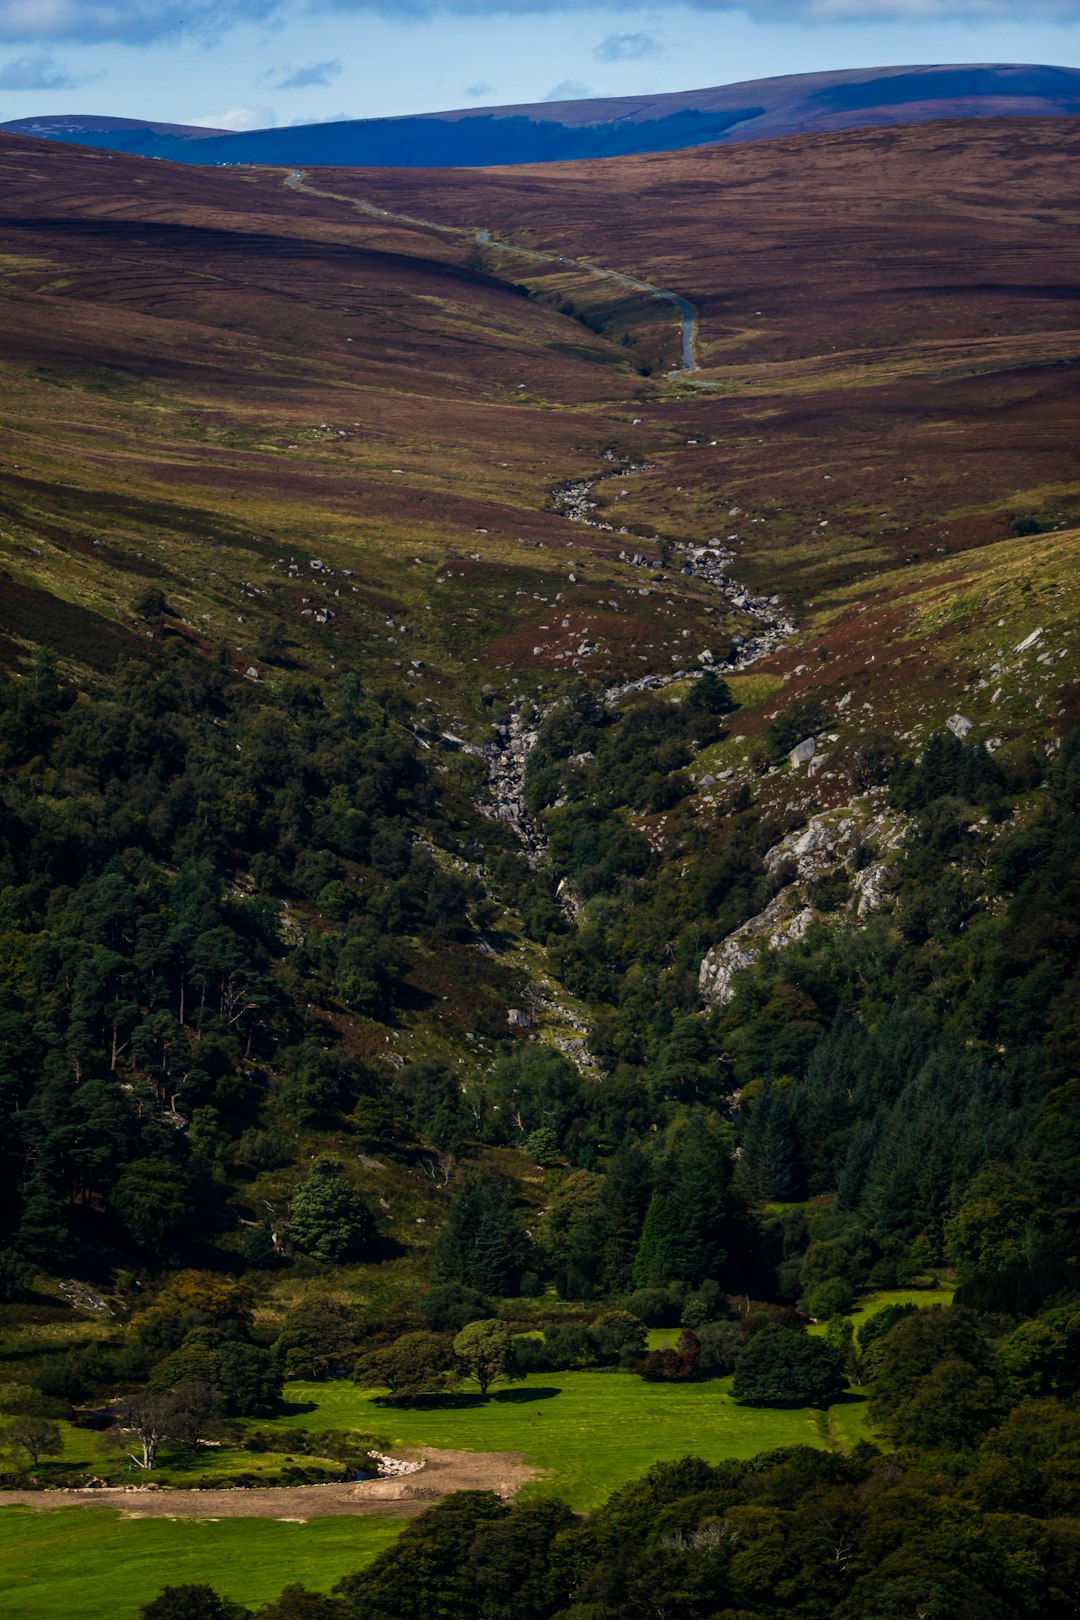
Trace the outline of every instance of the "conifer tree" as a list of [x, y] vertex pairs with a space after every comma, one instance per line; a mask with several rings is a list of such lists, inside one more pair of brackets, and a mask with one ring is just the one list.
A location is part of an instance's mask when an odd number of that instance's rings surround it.
[[758, 1196], [764, 1199], [788, 1201], [798, 1197], [799, 1186], [797, 1140], [791, 1109], [784, 1090], [772, 1084], [766, 1084], [755, 1102], [745, 1131], [744, 1146], [754, 1188]]
[[528, 1241], [513, 1205], [511, 1190], [499, 1180], [477, 1178], [466, 1182], [453, 1201], [433, 1252], [433, 1274], [435, 1282], [459, 1282], [490, 1296], [505, 1296], [516, 1292], [525, 1263]]
[[662, 1287], [673, 1278], [674, 1253], [680, 1226], [680, 1214], [675, 1200], [671, 1193], [657, 1193], [649, 1204], [632, 1270], [632, 1280], [636, 1288]]
[[650, 1179], [646, 1158], [637, 1146], [629, 1143], [619, 1149], [609, 1162], [604, 1180], [603, 1201], [602, 1257], [604, 1278], [608, 1288], [615, 1293], [630, 1286], [644, 1218], [650, 1196]]

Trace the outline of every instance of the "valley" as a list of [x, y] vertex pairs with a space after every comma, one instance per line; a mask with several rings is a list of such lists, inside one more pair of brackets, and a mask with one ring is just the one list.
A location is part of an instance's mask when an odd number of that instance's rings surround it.
[[165, 1620], [166, 1586], [214, 1587], [183, 1620], [392, 1620], [421, 1611], [490, 1620], [736, 1615], [805, 1620], [1068, 1616], [1077, 1524], [1077, 811], [1080, 788], [1080, 286], [1075, 249], [1076, 120], [1006, 117], [835, 130], [693, 150], [487, 169], [211, 167], [0, 134], [0, 1030], [0, 1552], [13, 1574], [0, 1614]]

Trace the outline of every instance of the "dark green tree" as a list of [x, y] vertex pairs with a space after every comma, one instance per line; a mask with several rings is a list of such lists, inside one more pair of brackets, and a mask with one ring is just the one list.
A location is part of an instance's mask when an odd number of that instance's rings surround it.
[[297, 1583], [285, 1588], [277, 1599], [256, 1611], [256, 1620], [342, 1620], [343, 1611], [340, 1603], [333, 1598], [307, 1590]]
[[743, 1135], [743, 1145], [750, 1177], [757, 1197], [772, 1201], [790, 1201], [800, 1196], [798, 1139], [786, 1090], [773, 1084], [765, 1084], [755, 1099]]
[[375, 1234], [374, 1222], [367, 1206], [345, 1178], [341, 1163], [325, 1155], [315, 1160], [291, 1205], [289, 1236], [295, 1247], [328, 1264], [360, 1258], [369, 1249]]
[[183, 1168], [161, 1159], [137, 1159], [129, 1162], [121, 1172], [111, 1193], [111, 1203], [128, 1230], [140, 1245], [149, 1250], [168, 1253], [174, 1250], [186, 1228], [193, 1223], [195, 1211], [195, 1189], [189, 1176]]
[[737, 706], [726, 681], [710, 670], [706, 670], [692, 685], [686, 697], [686, 707], [692, 713], [704, 713], [712, 715], [724, 715], [732, 712]]
[[141, 1620], [249, 1620], [252, 1611], [242, 1605], [222, 1596], [207, 1584], [186, 1584], [175, 1586], [166, 1586], [158, 1596], [140, 1608]]
[[472, 1322], [492, 1317], [492, 1305], [490, 1299], [478, 1290], [456, 1282], [450, 1282], [436, 1286], [420, 1299], [419, 1306], [426, 1327], [435, 1332], [457, 1332]]
[[528, 1240], [514, 1206], [512, 1189], [503, 1180], [482, 1176], [467, 1180], [452, 1202], [444, 1226], [437, 1239], [433, 1250], [433, 1273], [436, 1283], [459, 1282], [493, 1298], [516, 1294], [528, 1251]]
[[36, 1467], [44, 1455], [61, 1455], [63, 1448], [62, 1435], [56, 1423], [44, 1418], [32, 1416], [23, 1416], [15, 1419], [0, 1432], [0, 1442], [13, 1454], [25, 1453], [32, 1466]]
[[845, 1381], [842, 1356], [824, 1340], [771, 1323], [752, 1336], [736, 1358], [732, 1393], [738, 1401], [751, 1406], [792, 1406], [825, 1405], [843, 1393]]
[[457, 1333], [453, 1341], [454, 1354], [464, 1373], [478, 1384], [482, 1396], [486, 1396], [492, 1383], [498, 1379], [519, 1376], [515, 1363], [513, 1335], [506, 1323], [497, 1319], [472, 1321]]
[[425, 1395], [443, 1392], [454, 1383], [457, 1373], [451, 1336], [416, 1330], [403, 1335], [391, 1343], [372, 1349], [358, 1359], [352, 1377], [363, 1387], [372, 1388], [385, 1387], [393, 1400], [407, 1402]]
[[313, 1295], [300, 1301], [287, 1312], [274, 1351], [288, 1378], [325, 1378], [345, 1376], [354, 1363], [363, 1343], [363, 1328], [356, 1310], [340, 1301]]
[[220, 1385], [230, 1416], [271, 1416], [280, 1408], [285, 1371], [267, 1348], [257, 1344], [225, 1341], [220, 1349]]
[[346, 1620], [399, 1620], [402, 1615], [424, 1615], [433, 1620], [481, 1620], [483, 1596], [470, 1564], [470, 1553], [478, 1532], [488, 1524], [501, 1521], [510, 1510], [494, 1492], [455, 1492], [406, 1526], [394, 1544], [376, 1558], [367, 1570], [344, 1578], [333, 1590], [342, 1599]]

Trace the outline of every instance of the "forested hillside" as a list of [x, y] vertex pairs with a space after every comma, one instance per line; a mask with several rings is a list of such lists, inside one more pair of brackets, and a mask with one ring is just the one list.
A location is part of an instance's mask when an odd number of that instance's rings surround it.
[[[694, 385], [669, 306], [599, 276], [601, 205], [581, 244], [581, 177], [538, 171], [558, 261], [534, 260], [536, 191], [515, 218], [505, 175], [454, 181], [443, 208], [498, 206], [502, 247], [425, 214], [431, 177], [414, 178], [398, 220], [353, 212], [349, 196], [389, 198], [387, 176], [345, 175], [306, 195], [272, 174], [214, 174], [15, 141], [3, 148], [16, 253], [3, 261], [7, 427], [0, 543], [0, 1332], [4, 1513], [21, 1513], [49, 1487], [335, 1488], [402, 1462], [490, 1454], [493, 1486], [448, 1496], [386, 1545], [298, 1557], [294, 1591], [253, 1556], [155, 1600], [137, 1586], [87, 1615], [325, 1620], [431, 1612], [499, 1619], [1068, 1616], [1076, 1611], [1080, 1360], [1080, 750], [1075, 569], [1080, 496], [1066, 214], [1071, 127], [972, 135], [998, 186], [1040, 195], [1042, 224], [1018, 197], [984, 228], [989, 293], [956, 279], [990, 176], [973, 202], [953, 134], [827, 136], [802, 152], [834, 188], [768, 287], [818, 286], [802, 352], [781, 363], [743, 328], [754, 397], [731, 391], [713, 283], [689, 237], [670, 248], [713, 353]], [[887, 247], [902, 236], [897, 174], [948, 182], [930, 247], [951, 286], [919, 343], [895, 329], [914, 272]], [[861, 240], [865, 368], [820, 339], [841, 304], [811, 272]], [[633, 234], [658, 285], [656, 223], [647, 209], [619, 236], [634, 177], [618, 171], [606, 226], [613, 259]], [[753, 161], [750, 233], [787, 143]], [[706, 154], [701, 209], [730, 207], [718, 155]], [[414, 1515], [440, 1489], [407, 1489], [371, 1510]], [[985, 348], [986, 296], [1008, 333]]]

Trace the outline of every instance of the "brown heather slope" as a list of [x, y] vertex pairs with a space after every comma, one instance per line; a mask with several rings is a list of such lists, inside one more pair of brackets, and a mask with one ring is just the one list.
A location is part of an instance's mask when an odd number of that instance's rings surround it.
[[[1055, 523], [1080, 520], [1080, 123], [1070, 119], [1024, 119], [874, 129], [581, 164], [479, 171], [337, 171], [332, 183], [378, 203], [438, 220], [487, 224], [498, 232], [646, 277], [692, 299], [700, 310], [698, 385], [651, 408], [646, 426], [674, 429], [681, 447], [619, 507], [632, 518], [642, 509], [677, 533], [719, 524], [743, 532], [742, 573], [758, 585], [782, 589], [802, 611], [838, 604], [841, 589], [879, 569], [1005, 538], [1017, 514], [1047, 513]], [[735, 504], [764, 519], [750, 536], [725, 516]]]
[[562, 165], [443, 171], [319, 171], [324, 183], [356, 188], [383, 205], [439, 220], [479, 224], [644, 277], [693, 298], [702, 313], [700, 361], [708, 375], [786, 386], [928, 374], [958, 362], [956, 344], [973, 351], [1024, 337], [1040, 359], [1060, 333], [1075, 344], [1080, 277], [1076, 223], [1080, 192], [1080, 120], [1028, 119], [936, 124], [796, 137], [731, 149], [717, 148]]
[[[545, 508], [554, 483], [594, 469], [637, 412], [642, 381], [621, 350], [484, 271], [470, 245], [438, 234], [386, 224], [284, 188], [281, 173], [193, 169], [8, 137], [0, 140], [0, 418], [6, 443], [0, 468], [0, 548], [9, 575], [0, 610], [9, 659], [39, 632], [83, 660], [108, 663], [131, 632], [130, 598], [153, 578], [174, 606], [177, 632], [228, 645], [234, 663], [259, 667], [255, 643], [269, 619], [283, 620], [299, 661], [317, 666], [341, 657], [388, 675], [417, 656], [427, 665], [417, 685], [434, 696], [454, 687], [493, 636], [531, 648], [570, 567], [565, 524]], [[576, 556], [591, 558], [560, 633], [568, 648], [620, 572], [611, 541], [580, 530]], [[605, 643], [611, 668], [648, 656], [658, 625], [654, 602], [627, 598]], [[303, 618], [308, 599], [336, 616], [318, 629]], [[705, 592], [688, 609], [704, 623]]]
[[[107, 642], [141, 575], [159, 574], [190, 635], [228, 639], [234, 661], [248, 661], [259, 620], [283, 615], [301, 663], [347, 657], [389, 676], [423, 657], [415, 688], [453, 712], [474, 704], [482, 681], [567, 668], [583, 635], [603, 642], [590, 672], [669, 668], [680, 625], [696, 647], [719, 639], [704, 587], [676, 576], [650, 598], [638, 595], [641, 575], [617, 561], [626, 540], [567, 525], [544, 508], [552, 483], [595, 471], [608, 444], [648, 458], [649, 472], [597, 491], [619, 524], [642, 536], [730, 536], [740, 577], [789, 601], [805, 634], [769, 666], [792, 695], [861, 693], [846, 715], [914, 735], [972, 697], [1010, 637], [1075, 616], [1075, 528], [1080, 525], [1080, 268], [1075, 227], [1079, 130], [1074, 120], [1006, 120], [863, 131], [586, 164], [483, 171], [318, 171], [318, 188], [640, 275], [691, 298], [701, 310], [697, 383], [638, 374], [629, 362], [677, 356], [670, 306], [648, 307], [571, 265], [548, 266], [285, 188], [283, 172], [191, 169], [15, 140], [0, 144], [7, 256], [3, 261], [5, 411], [14, 449], [3, 469], [10, 521], [0, 532], [21, 589], [44, 589], [86, 614], [82, 644]], [[1074, 702], [1060, 659], [982, 720], [1016, 734]], [[614, 343], [511, 289], [515, 281], [603, 323]], [[300, 621], [305, 595], [339, 614], [320, 631]], [[751, 739], [772, 712], [765, 697], [740, 718]], [[334, 583], [306, 584], [311, 557], [337, 568]], [[23, 638], [30, 605], [20, 597], [8, 632]], [[296, 556], [304, 574], [283, 581], [280, 557]], [[1018, 520], [1055, 533], [1017, 539]], [[235, 623], [238, 597], [250, 603], [250, 627]]]

